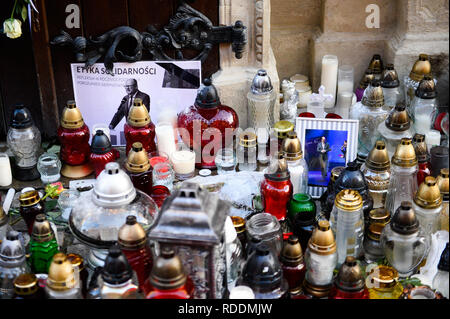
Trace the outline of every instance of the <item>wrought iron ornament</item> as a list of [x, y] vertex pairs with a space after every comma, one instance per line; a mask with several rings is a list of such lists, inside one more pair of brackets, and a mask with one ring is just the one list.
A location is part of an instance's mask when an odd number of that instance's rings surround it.
[[[117, 27], [100, 36], [87, 38], [79, 36], [73, 38], [66, 32], [62, 30], [60, 35], [55, 37], [50, 43], [52, 45], [71, 46], [75, 54], [77, 62], [85, 62], [87, 67], [91, 66], [104, 56], [104, 64], [108, 73], [113, 74], [113, 63], [118, 61], [127, 62], [135, 62], [141, 60], [143, 50], [149, 51], [155, 60], [168, 61], [185, 60], [182, 49], [192, 49], [200, 52], [191, 60], [205, 61], [213, 45], [221, 43], [230, 43], [237, 59], [241, 59], [247, 41], [246, 28], [239, 19], [233, 26], [213, 26], [212, 22], [204, 15], [182, 1], [175, 14], [170, 19], [169, 24], [159, 31], [152, 25], [148, 26], [146, 32], [139, 33], [136, 29], [126, 26]], [[175, 49], [175, 58], [171, 58], [164, 52], [168, 49]]]

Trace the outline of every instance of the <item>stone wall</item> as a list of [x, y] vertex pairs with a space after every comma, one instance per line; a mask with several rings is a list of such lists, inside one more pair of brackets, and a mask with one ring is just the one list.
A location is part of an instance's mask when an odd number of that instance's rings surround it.
[[[271, 42], [276, 62], [279, 80], [286, 78], [296, 73], [301, 73], [309, 76], [314, 90], [318, 88], [320, 80], [321, 61], [323, 54], [337, 54], [340, 64], [352, 64], [355, 70], [355, 83], [358, 83], [373, 54], [377, 53], [381, 55], [385, 63], [394, 63], [401, 79], [408, 74], [419, 53], [426, 53], [430, 55], [433, 70], [438, 80], [439, 97], [441, 104], [448, 105], [448, 89], [449, 23], [449, 4], [447, 0], [271, 0]], [[366, 13], [366, 7], [370, 4], [377, 4], [380, 10], [380, 28], [366, 28], [366, 18], [370, 13]]]

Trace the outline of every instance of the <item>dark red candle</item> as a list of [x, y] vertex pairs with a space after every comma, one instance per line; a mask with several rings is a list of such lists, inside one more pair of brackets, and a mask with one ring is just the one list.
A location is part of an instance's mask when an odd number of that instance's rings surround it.
[[118, 151], [112, 148], [111, 144], [108, 138], [101, 129], [97, 131], [93, 138], [91, 148], [90, 160], [91, 164], [95, 170], [96, 177], [104, 170], [106, 163], [113, 162], [121, 156]]
[[418, 185], [419, 185], [424, 182], [424, 181], [426, 177], [431, 175], [431, 166], [429, 162], [428, 161], [426, 162], [418, 162], [418, 170], [417, 177]]
[[207, 78], [199, 90], [194, 105], [187, 108], [178, 115], [178, 125], [179, 131], [184, 143], [193, 149], [198, 155], [201, 154], [201, 160], [196, 163], [197, 168], [215, 168], [215, 155], [218, 150], [227, 146], [233, 141], [233, 135], [235, 130], [239, 125], [238, 115], [231, 107], [221, 104], [216, 88], [212, 85], [211, 80]]
[[135, 188], [140, 190], [150, 196], [151, 196], [153, 183], [152, 180], [152, 170], [147, 153], [140, 142], [135, 142], [132, 146], [130, 153], [128, 154], [127, 161], [125, 164], [125, 169], [127, 173], [130, 177]]
[[291, 294], [297, 294], [301, 289], [304, 279], [306, 271], [306, 267], [303, 258], [302, 248], [301, 247], [298, 239], [295, 235], [291, 235], [285, 244], [282, 250], [280, 259], [282, 263], [283, 275], [286, 279], [289, 286], [289, 290]]

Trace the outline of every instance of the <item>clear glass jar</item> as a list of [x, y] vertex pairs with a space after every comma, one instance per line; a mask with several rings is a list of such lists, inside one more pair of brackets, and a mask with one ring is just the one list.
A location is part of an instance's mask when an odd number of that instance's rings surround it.
[[262, 240], [258, 245], [262, 244], [266, 244], [273, 249], [276, 255], [280, 255], [283, 244], [283, 235], [281, 227], [276, 217], [268, 213], [258, 213], [250, 218], [247, 222], [246, 225], [247, 234], [249, 243], [252, 239], [252, 238]]
[[48, 153], [44, 153], [39, 157], [38, 161], [37, 168], [41, 176], [41, 181], [45, 184], [56, 182], [60, 179], [61, 162], [56, 154]]
[[386, 126], [385, 122], [383, 122], [378, 125], [377, 131], [380, 133], [382, 139], [385, 141], [387, 150], [390, 158], [394, 155], [397, 146], [401, 141], [402, 138], [413, 138], [414, 134], [412, 127], [408, 129], [403, 131], [395, 131], [388, 128]]
[[336, 267], [338, 257], [336, 252], [332, 254], [326, 255], [321, 255], [313, 252], [308, 248], [305, 253], [305, 262], [307, 270], [305, 277], [307, 281], [315, 285], [322, 286], [331, 285], [333, 277], [333, 272]]
[[434, 124], [433, 120], [435, 117], [438, 105], [437, 103], [437, 99], [422, 99], [416, 96], [412, 102], [411, 107], [411, 116], [414, 120], [414, 129], [417, 133], [425, 135], [427, 133], [433, 128]]
[[382, 87], [385, 103], [385, 109], [388, 111], [392, 110], [395, 106], [398, 103], [404, 100], [403, 97], [403, 93], [400, 87], [388, 88]]
[[215, 160], [218, 175], [223, 175], [235, 172], [236, 168], [236, 158], [233, 149], [229, 148], [224, 148], [226, 149], [220, 149], [217, 153]]
[[292, 183], [293, 187], [293, 194], [302, 193], [307, 193], [308, 187], [308, 166], [304, 158], [298, 160], [292, 161], [287, 160], [288, 167], [290, 174], [290, 179]]
[[239, 171], [255, 171], [257, 167], [257, 138], [255, 134], [251, 132], [243, 132], [239, 137], [239, 143], [237, 147], [237, 157], [239, 165]]
[[388, 193], [386, 197], [385, 207], [392, 213], [399, 207], [402, 201], [411, 201], [414, 195], [418, 188], [417, 181], [417, 176], [418, 166], [416, 165], [412, 167], [401, 167], [396, 165], [392, 165], [391, 172], [392, 173], [390, 181]]
[[73, 288], [65, 290], [53, 290], [46, 286], [45, 289], [46, 295], [48, 299], [82, 299], [81, 292], [82, 291], [78, 288]]
[[380, 237], [382, 230], [385, 226], [379, 223], [369, 225], [369, 230], [367, 234], [364, 238], [363, 244], [365, 261], [369, 264], [371, 263], [375, 263], [383, 259], [385, 255], [384, 256], [384, 251], [380, 241]]
[[415, 211], [420, 224], [422, 228], [425, 233], [430, 235], [438, 231], [440, 227], [440, 215], [442, 208], [442, 206], [435, 208], [429, 209], [423, 208], [419, 206], [413, 201], [413, 208]]
[[227, 270], [228, 290], [230, 291], [234, 288], [239, 277], [241, 273], [241, 269], [244, 261], [243, 256], [243, 248], [241, 242], [237, 236], [237, 234], [230, 217], [228, 216], [225, 222], [225, 228], [226, 250], [226, 262]]
[[80, 193], [78, 190], [74, 189], [70, 189], [68, 190], [64, 190], [59, 196], [58, 201], [58, 205], [61, 210], [61, 218], [67, 221], [73, 208], [76, 206], [78, 201], [80, 197]]
[[373, 208], [377, 208], [384, 207], [387, 194], [390, 182], [391, 174], [390, 170], [380, 171], [382, 172], [375, 171], [369, 168], [363, 163], [361, 170], [364, 175], [368, 185], [368, 194], [372, 197], [373, 201]]
[[132, 278], [126, 282], [122, 284], [115, 285], [104, 282], [101, 288], [101, 299], [138, 299], [138, 287], [132, 283]]
[[7, 141], [8, 147], [14, 155], [16, 165], [23, 168], [32, 167], [36, 165], [38, 160], [38, 151], [41, 145], [41, 135], [38, 129], [34, 125], [27, 128], [22, 129], [10, 128], [7, 135]]
[[153, 167], [153, 186], [160, 185], [166, 186], [171, 192], [173, 189], [174, 173], [172, 167], [169, 163], [162, 162], [157, 164]]

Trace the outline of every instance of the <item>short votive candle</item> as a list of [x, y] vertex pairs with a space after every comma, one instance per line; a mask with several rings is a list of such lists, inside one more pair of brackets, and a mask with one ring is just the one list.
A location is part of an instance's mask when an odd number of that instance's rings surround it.
[[172, 153], [171, 158], [172, 165], [175, 173], [175, 177], [180, 180], [184, 180], [193, 177], [195, 172], [195, 154], [193, 151], [187, 150], [178, 150]]

